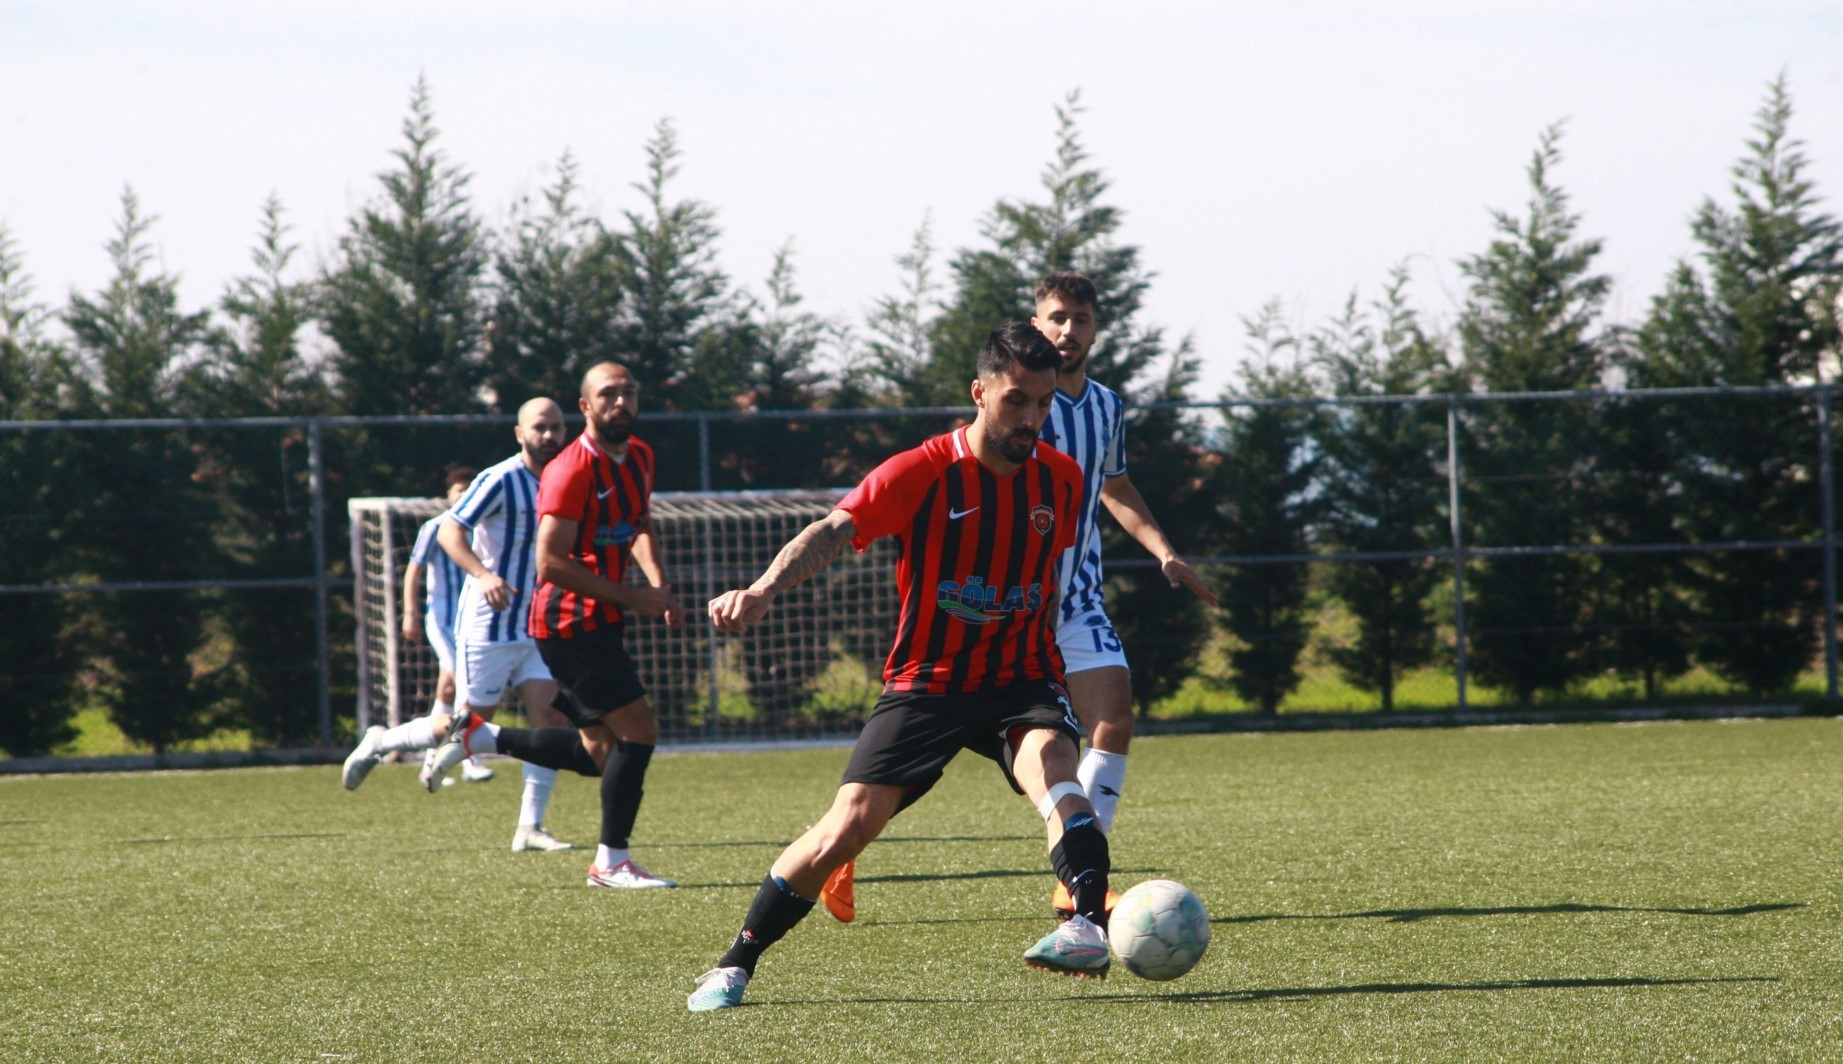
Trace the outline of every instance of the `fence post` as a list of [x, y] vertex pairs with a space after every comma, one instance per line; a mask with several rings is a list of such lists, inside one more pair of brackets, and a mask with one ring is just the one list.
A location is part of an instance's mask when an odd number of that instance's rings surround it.
[[316, 418], [309, 421], [309, 436], [312, 530], [316, 621], [315, 632], [318, 673], [318, 702], [321, 746], [332, 746], [331, 678], [326, 542], [325, 472], [322, 442], [322, 421]]
[[710, 420], [709, 413], [699, 412], [698, 418], [700, 490], [706, 492], [712, 491], [711, 468]]
[[1464, 546], [1460, 502], [1459, 451], [1457, 441], [1458, 406], [1456, 397], [1449, 395], [1447, 401], [1447, 420], [1449, 480], [1449, 516], [1452, 546], [1455, 632], [1455, 669], [1457, 710], [1467, 709], [1467, 633], [1465, 615]]
[[1816, 392], [1820, 444], [1819, 464], [1823, 542], [1824, 639], [1826, 670], [1826, 698], [1834, 701], [1838, 696], [1838, 666], [1836, 544], [1831, 406], [1834, 386], [1824, 386]]
[[[706, 723], [705, 729], [707, 738], [716, 739], [719, 728], [719, 680], [721, 643], [706, 625], [707, 637], [709, 642]], [[700, 490], [707, 492], [712, 490], [711, 467], [710, 416], [707, 412], [699, 412], [698, 418]], [[714, 557], [714, 517], [704, 520], [704, 549], [706, 558]], [[721, 592], [714, 581], [709, 589], [708, 598]], [[697, 616], [700, 611], [693, 610], [693, 616]]]

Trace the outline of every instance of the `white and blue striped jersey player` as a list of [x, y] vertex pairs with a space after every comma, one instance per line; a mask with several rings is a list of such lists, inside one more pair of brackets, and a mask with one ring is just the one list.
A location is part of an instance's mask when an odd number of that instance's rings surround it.
[[452, 511], [446, 510], [420, 525], [409, 559], [409, 564], [423, 566], [425, 603], [423, 625], [425, 636], [436, 654], [441, 669], [452, 674], [454, 670], [454, 624], [460, 592], [466, 575], [441, 547], [437, 538], [439, 528]]
[[527, 616], [536, 581], [537, 496], [540, 478], [529, 469], [521, 453], [481, 471], [447, 518], [469, 534], [472, 550], [486, 569], [506, 582], [510, 600], [506, 608], [496, 610], [487, 602], [480, 582], [469, 575], [462, 584], [455, 617], [456, 673], [459, 701], [477, 710], [496, 707], [508, 688], [516, 688], [528, 680], [552, 678], [527, 631]]
[[1108, 479], [1127, 474], [1124, 446], [1124, 403], [1116, 392], [1088, 378], [1079, 396], [1073, 398], [1058, 390], [1039, 438], [1076, 460], [1083, 472], [1083, 493], [1079, 508], [1075, 545], [1065, 552], [1059, 563], [1060, 600], [1057, 639], [1068, 674], [1106, 666], [1127, 666], [1122, 645], [1105, 611], [1101, 538], [1099, 528], [1103, 486]]

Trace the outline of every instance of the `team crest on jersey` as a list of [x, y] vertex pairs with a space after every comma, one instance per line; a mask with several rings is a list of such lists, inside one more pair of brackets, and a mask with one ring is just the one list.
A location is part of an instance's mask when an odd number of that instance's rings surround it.
[[638, 530], [632, 522], [624, 520], [612, 526], [598, 526], [595, 531], [594, 542], [597, 547], [616, 546], [626, 546], [634, 540]]
[[1033, 529], [1042, 535], [1048, 535], [1053, 527], [1054, 521], [1052, 508], [1046, 504], [1038, 504], [1031, 509], [1029, 516]]
[[1026, 587], [1016, 586], [1001, 594], [997, 585], [987, 585], [983, 577], [971, 576], [963, 582], [943, 581], [937, 587], [939, 607], [955, 618], [969, 624], [984, 625], [999, 619], [1003, 614], [1027, 612], [1039, 608], [1043, 602], [1042, 584], [1038, 583]]

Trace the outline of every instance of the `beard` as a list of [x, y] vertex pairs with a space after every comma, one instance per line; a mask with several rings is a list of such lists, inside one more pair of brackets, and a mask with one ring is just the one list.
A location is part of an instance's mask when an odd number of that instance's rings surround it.
[[626, 442], [632, 435], [636, 418], [632, 415], [617, 414], [596, 423], [596, 432], [605, 442], [617, 444]]
[[1030, 458], [1037, 442], [1037, 435], [1028, 432], [1002, 434], [988, 429], [987, 438], [989, 445], [1008, 461], [1021, 464]]

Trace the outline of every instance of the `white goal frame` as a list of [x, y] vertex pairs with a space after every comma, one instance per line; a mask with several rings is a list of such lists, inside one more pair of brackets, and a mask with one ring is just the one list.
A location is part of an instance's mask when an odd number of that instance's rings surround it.
[[[654, 493], [651, 516], [675, 598], [686, 613], [686, 624], [676, 631], [647, 618], [629, 621], [626, 641], [659, 719], [662, 742], [773, 741], [850, 735], [868, 714], [881, 687], [881, 668], [895, 625], [897, 597], [893, 576], [894, 547], [885, 539], [863, 554], [847, 549], [823, 573], [778, 600], [768, 620], [740, 637], [713, 633], [704, 604], [721, 591], [750, 583], [797, 532], [832, 509], [845, 491], [832, 489], [707, 493]], [[376, 723], [392, 725], [427, 712], [438, 671], [434, 653], [426, 644], [410, 645], [401, 636], [403, 572], [419, 526], [447, 506], [438, 498], [368, 497], [349, 500], [354, 599], [358, 731]]]

